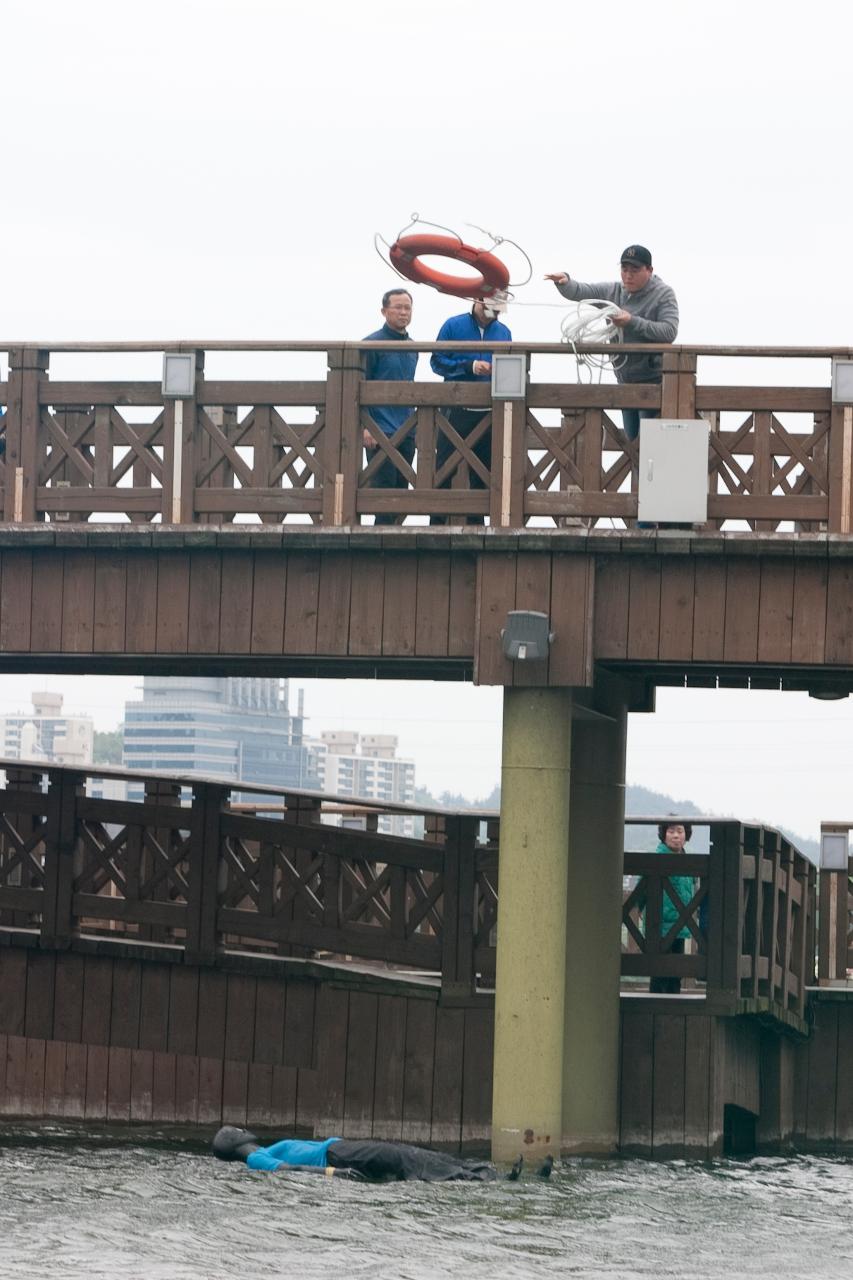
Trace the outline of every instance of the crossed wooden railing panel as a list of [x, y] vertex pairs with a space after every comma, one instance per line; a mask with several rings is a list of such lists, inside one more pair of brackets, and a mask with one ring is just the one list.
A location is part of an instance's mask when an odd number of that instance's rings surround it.
[[[195, 393], [185, 401], [166, 400], [158, 382], [51, 380], [47, 349], [21, 346], [9, 350], [9, 380], [0, 384], [4, 454], [0, 454], [0, 488], [6, 521], [252, 522], [351, 525], [375, 516], [462, 521], [487, 517], [494, 526], [630, 523], [636, 515], [637, 443], [627, 440], [621, 427], [621, 409], [642, 409], [669, 417], [705, 417], [711, 427], [708, 466], [709, 528], [743, 527], [758, 530], [853, 532], [853, 413], [831, 402], [829, 387], [717, 386], [697, 383], [697, 356], [829, 356], [826, 349], [662, 348], [663, 379], [661, 384], [591, 384], [530, 382], [523, 402], [494, 401], [487, 383], [367, 382], [361, 373], [362, 344], [232, 344], [234, 348], [324, 352], [329, 367], [324, 380], [207, 380], [202, 350], [195, 350]], [[390, 437], [383, 434], [369, 413], [381, 405], [407, 409], [406, 420]], [[512, 344], [529, 355], [565, 352], [554, 344]], [[458, 408], [474, 410], [466, 435], [451, 420]], [[363, 451], [365, 431], [375, 444], [368, 460]], [[389, 468], [399, 477], [400, 488], [385, 484]]]
[[[816, 909], [816, 868], [784, 837], [773, 829], [730, 822], [710, 822], [710, 855], [642, 853], [625, 853], [625, 876], [636, 880], [624, 893], [622, 975], [689, 978], [704, 982], [708, 999], [719, 1005], [733, 1007], [743, 1000], [764, 1003], [803, 1019], [806, 986], [814, 981]], [[690, 896], [685, 901], [674, 883], [674, 876], [692, 880]], [[684, 955], [673, 951], [673, 943], [684, 934]], [[671, 905], [670, 922], [664, 926], [665, 902]], [[630, 819], [631, 823], [653, 825], [655, 820]]]
[[[326, 825], [319, 797], [297, 792], [274, 793], [253, 812], [231, 808], [232, 787], [215, 781], [149, 777], [142, 802], [90, 798], [84, 784], [99, 771], [2, 763], [7, 785], [0, 792], [0, 926], [39, 931], [42, 946], [63, 947], [82, 934], [179, 946], [196, 963], [213, 963], [221, 948], [232, 947], [276, 954], [348, 957], [439, 974], [446, 994], [467, 995], [494, 980], [499, 896], [499, 829], [496, 817], [484, 822], [477, 815], [428, 813], [425, 839]], [[781, 834], [767, 828], [703, 819], [710, 828], [710, 854], [625, 853], [624, 871], [630, 882], [623, 901], [622, 973], [625, 980], [675, 978], [703, 983], [708, 1001], [722, 1012], [737, 1012], [744, 1002], [803, 1018], [806, 986], [812, 981], [815, 950], [815, 869]], [[681, 933], [687, 936], [683, 953], [673, 946]], [[844, 940], [850, 942], [845, 899]], [[684, 879], [693, 885], [685, 898]]]

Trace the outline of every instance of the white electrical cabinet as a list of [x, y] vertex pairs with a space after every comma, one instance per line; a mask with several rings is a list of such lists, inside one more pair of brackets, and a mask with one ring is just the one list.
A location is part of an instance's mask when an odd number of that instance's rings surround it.
[[643, 419], [640, 423], [640, 458], [638, 484], [638, 521], [651, 523], [704, 523], [707, 519], [709, 441], [709, 425], [704, 419]]

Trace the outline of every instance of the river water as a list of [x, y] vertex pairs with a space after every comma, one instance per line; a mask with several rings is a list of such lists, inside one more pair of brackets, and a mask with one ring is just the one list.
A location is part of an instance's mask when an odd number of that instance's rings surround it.
[[71, 1136], [0, 1132], [0, 1277], [108, 1277], [112, 1280], [215, 1280], [267, 1276], [417, 1280], [452, 1277], [524, 1280], [535, 1277], [665, 1277], [798, 1277], [805, 1280], [853, 1276], [853, 1162], [829, 1158], [761, 1159], [715, 1163], [573, 1162], [556, 1171], [550, 1183], [527, 1180], [480, 1185], [358, 1184], [300, 1175], [250, 1173], [244, 1166], [219, 1163], [195, 1146], [86, 1144]]

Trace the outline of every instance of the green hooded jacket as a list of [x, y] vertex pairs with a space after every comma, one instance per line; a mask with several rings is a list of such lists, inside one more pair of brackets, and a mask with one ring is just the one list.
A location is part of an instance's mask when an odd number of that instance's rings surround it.
[[[687, 905], [695, 893], [694, 878], [690, 876], [671, 875], [669, 879], [669, 883], [682, 904]], [[661, 936], [666, 936], [674, 926], [678, 918], [679, 912], [665, 888], [662, 900], [661, 923]], [[671, 854], [672, 852], [665, 843], [660, 842], [654, 852], [662, 854]], [[683, 939], [691, 937], [691, 931], [685, 926], [679, 932], [677, 936]]]

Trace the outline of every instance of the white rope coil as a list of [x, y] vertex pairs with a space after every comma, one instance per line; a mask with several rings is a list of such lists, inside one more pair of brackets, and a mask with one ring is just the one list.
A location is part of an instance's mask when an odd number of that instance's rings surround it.
[[618, 305], [599, 299], [588, 299], [577, 302], [575, 311], [566, 315], [561, 322], [562, 340], [572, 347], [578, 366], [578, 378], [581, 379], [581, 370], [586, 368], [591, 382], [596, 373], [600, 382], [602, 372], [607, 368], [619, 369], [627, 357], [578, 351], [577, 345], [581, 343], [605, 343], [617, 345], [622, 341], [622, 330], [611, 322], [611, 317], [622, 310]]

